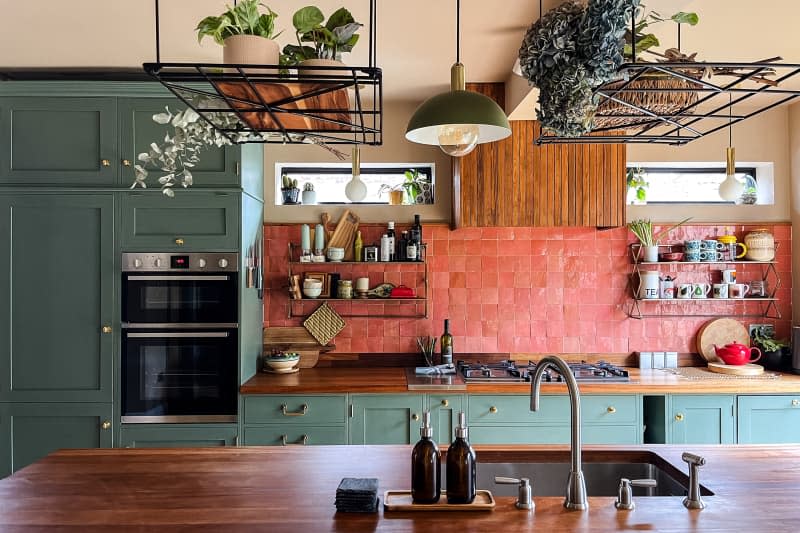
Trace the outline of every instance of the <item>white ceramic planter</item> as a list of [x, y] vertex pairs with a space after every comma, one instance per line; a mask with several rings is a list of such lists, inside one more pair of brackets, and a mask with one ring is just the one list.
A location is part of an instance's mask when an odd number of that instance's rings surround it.
[[304, 190], [302, 193], [302, 205], [317, 205], [316, 191], [311, 191]]
[[644, 256], [644, 262], [657, 262], [659, 259], [658, 255], [659, 253], [659, 246], [643, 246]]
[[[235, 35], [225, 39], [223, 49], [223, 63], [229, 64], [278, 65], [280, 56], [279, 46], [276, 41], [262, 37], [253, 35]], [[255, 71], [265, 73], [274, 72], [274, 69], [246, 69], [245, 72]]]

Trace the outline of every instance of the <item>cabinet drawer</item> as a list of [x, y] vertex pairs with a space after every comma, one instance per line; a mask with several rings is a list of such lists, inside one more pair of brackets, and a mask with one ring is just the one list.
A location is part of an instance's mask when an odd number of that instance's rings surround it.
[[340, 445], [347, 444], [347, 433], [344, 426], [332, 427], [322, 427], [310, 425], [271, 425], [267, 426], [244, 426], [244, 445], [252, 446], [297, 445]]
[[585, 395], [581, 397], [582, 421], [585, 424], [612, 424], [635, 423], [637, 420], [637, 397], [634, 395]]
[[279, 395], [271, 395], [267, 396], [245, 396], [243, 401], [244, 413], [244, 424], [272, 423], [309, 425], [314, 424], [325, 424], [329, 425], [342, 424], [346, 421], [346, 399], [344, 395], [309, 396]]
[[236, 193], [216, 193], [180, 190], [174, 198], [169, 198], [158, 192], [125, 194], [122, 201], [122, 228], [121, 245], [124, 250], [156, 250], [160, 251], [181, 250], [206, 250], [221, 251], [238, 249], [240, 195]]
[[534, 413], [530, 409], [530, 395], [470, 395], [468, 399], [468, 416], [470, 424], [484, 424], [533, 423], [540, 422], [569, 424], [569, 398], [565, 395], [541, 395], [540, 400], [540, 410]]
[[472, 426], [469, 430], [469, 439], [472, 444], [565, 444], [570, 442], [570, 427], [558, 425], [553, 426], [543, 425], [512, 425], [484, 426]]
[[591, 425], [583, 428], [582, 435], [584, 444], [638, 444], [642, 443], [642, 428], [638, 426]]
[[197, 447], [211, 447], [232, 446], [236, 444], [237, 425], [171, 424], [122, 424], [120, 428], [119, 447], [130, 448]]

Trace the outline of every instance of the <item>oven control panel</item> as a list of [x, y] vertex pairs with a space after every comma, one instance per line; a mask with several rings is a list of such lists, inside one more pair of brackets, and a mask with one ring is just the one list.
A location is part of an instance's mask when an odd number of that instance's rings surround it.
[[168, 253], [146, 252], [122, 253], [122, 272], [238, 272], [238, 253], [216, 253], [212, 252], [204, 253]]

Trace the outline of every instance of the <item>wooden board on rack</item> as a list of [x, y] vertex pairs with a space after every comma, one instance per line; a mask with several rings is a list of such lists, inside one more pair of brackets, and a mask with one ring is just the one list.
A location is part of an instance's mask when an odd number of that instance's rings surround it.
[[327, 256], [327, 249], [331, 247], [343, 248], [345, 253], [344, 258], [345, 261], [353, 261], [353, 245], [360, 220], [359, 217], [347, 208], [342, 215], [334, 231], [329, 240], [325, 250]]
[[706, 361], [716, 363], [723, 363], [716, 355], [714, 347], [715, 345], [720, 347], [734, 342], [749, 346], [750, 339], [748, 331], [746, 327], [736, 320], [728, 318], [720, 318], [711, 320], [703, 325], [697, 333], [697, 341], [696, 343], [698, 352]]

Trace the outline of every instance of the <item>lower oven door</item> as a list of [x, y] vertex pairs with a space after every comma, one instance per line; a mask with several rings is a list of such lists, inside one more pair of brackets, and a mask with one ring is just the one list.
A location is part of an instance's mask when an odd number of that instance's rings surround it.
[[125, 423], [194, 422], [235, 422], [238, 398], [238, 334], [236, 329], [222, 330], [183, 331], [128, 330], [123, 332], [123, 343], [121, 372], [122, 406], [121, 421]]

